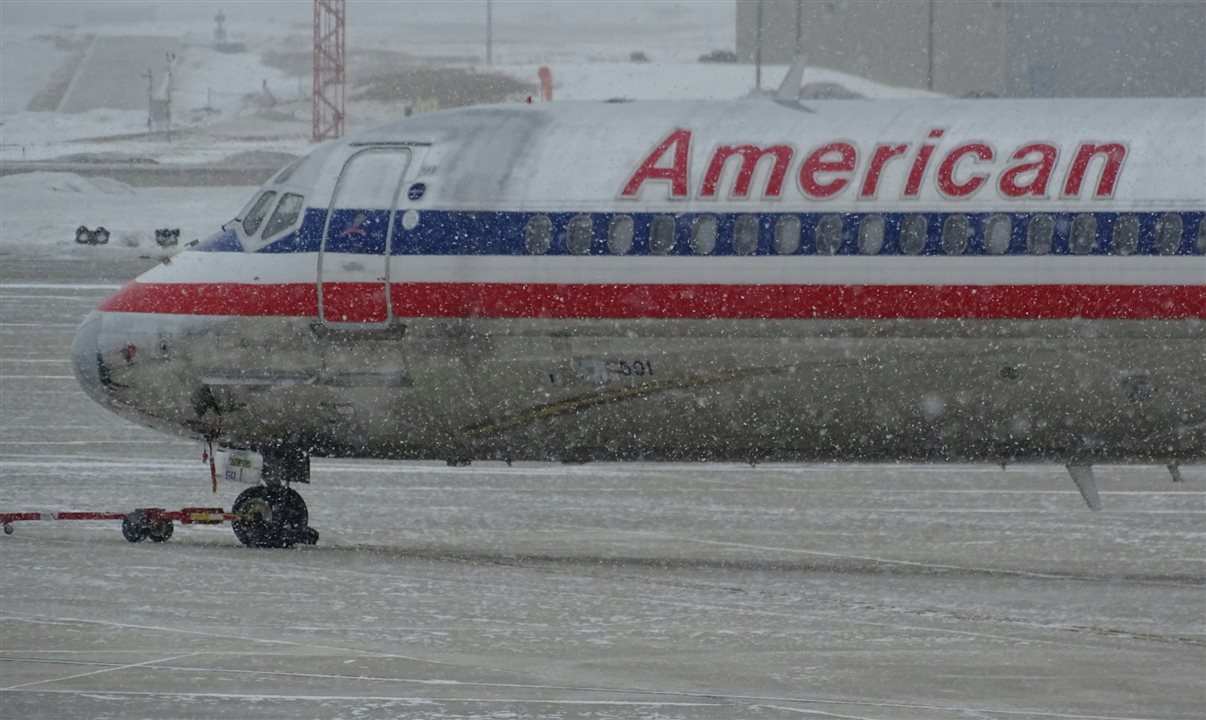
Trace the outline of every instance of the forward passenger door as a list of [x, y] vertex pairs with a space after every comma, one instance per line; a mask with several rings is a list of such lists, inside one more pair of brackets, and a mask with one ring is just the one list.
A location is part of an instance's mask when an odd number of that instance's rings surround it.
[[368, 329], [387, 326], [391, 317], [389, 290], [389, 262], [395, 212], [404, 177], [411, 158], [411, 150], [403, 147], [373, 147], [356, 152], [344, 165], [332, 196], [323, 234], [318, 271], [318, 288], [320, 315], [324, 324], [337, 328]]

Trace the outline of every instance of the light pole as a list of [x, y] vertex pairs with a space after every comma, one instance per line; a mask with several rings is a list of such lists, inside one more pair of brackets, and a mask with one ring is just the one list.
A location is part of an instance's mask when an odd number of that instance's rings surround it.
[[148, 105], [147, 128], [148, 135], [152, 132], [153, 124], [153, 72], [149, 67], [146, 72], [140, 76], [146, 78], [148, 82]]
[[492, 0], [486, 0], [486, 62], [487, 66], [492, 66]]
[[173, 71], [173, 65], [176, 58], [175, 54], [171, 52], [166, 52], [167, 70], [167, 76], [165, 91], [165, 120], [167, 140], [170, 144], [171, 141], [171, 102]]
[[928, 28], [927, 36], [928, 40], [927, 55], [927, 89], [932, 92], [934, 88], [934, 0], [928, 0]]
[[797, 0], [795, 31], [795, 56], [799, 56], [803, 52], [802, 47], [802, 32], [803, 10], [803, 0]]
[[762, 28], [763, 22], [763, 0], [758, 0], [756, 8], [756, 32], [755, 53], [756, 75], [756, 90], [761, 91], [762, 57], [763, 32]]

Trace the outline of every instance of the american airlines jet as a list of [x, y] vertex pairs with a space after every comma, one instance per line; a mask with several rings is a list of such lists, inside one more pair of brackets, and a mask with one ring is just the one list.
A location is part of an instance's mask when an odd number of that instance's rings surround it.
[[140, 276], [103, 303], [79, 329], [72, 352], [79, 382], [96, 401], [133, 421], [263, 457], [261, 479], [234, 502], [236, 536], [247, 546], [275, 547], [318, 540], [295, 484], [309, 482], [313, 456], [471, 461], [1046, 462], [1066, 464], [1090, 507], [1100, 506], [1090, 466], [1103, 461], [1177, 465], [1206, 459], [1206, 100], [940, 100], [893, 101], [578, 102], [480, 107], [414, 117], [319, 147], [272, 178], [222, 231]]

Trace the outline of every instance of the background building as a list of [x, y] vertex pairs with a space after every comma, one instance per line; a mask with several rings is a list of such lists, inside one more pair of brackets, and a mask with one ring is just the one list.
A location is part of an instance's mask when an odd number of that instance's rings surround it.
[[810, 64], [847, 72], [890, 84], [930, 89], [951, 95], [982, 94], [1022, 97], [1082, 96], [1206, 96], [1206, 1], [1122, 0], [1045, 2], [1028, 0], [736, 0], [736, 51], [740, 62], [756, 62], [760, 35], [762, 62], [788, 64], [798, 51], [807, 55]]

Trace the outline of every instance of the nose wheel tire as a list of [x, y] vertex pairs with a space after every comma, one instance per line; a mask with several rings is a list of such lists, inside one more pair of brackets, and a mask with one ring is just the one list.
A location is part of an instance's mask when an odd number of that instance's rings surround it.
[[238, 518], [231, 523], [236, 537], [243, 545], [260, 548], [286, 548], [298, 544], [315, 544], [319, 533], [308, 526], [308, 509], [301, 495], [290, 488], [282, 486], [256, 486], [244, 490], [233, 503], [232, 511]]

